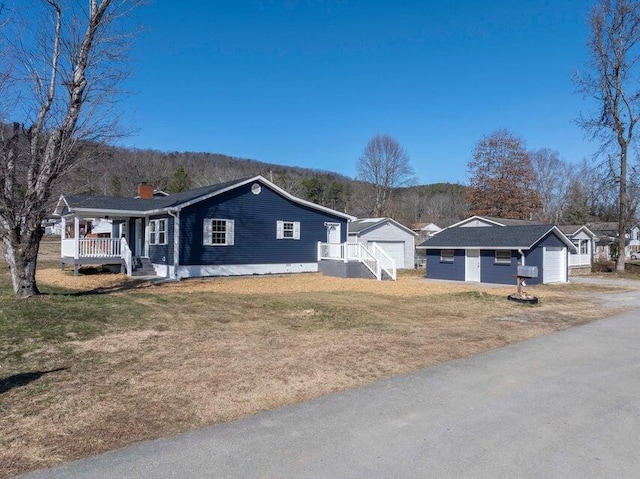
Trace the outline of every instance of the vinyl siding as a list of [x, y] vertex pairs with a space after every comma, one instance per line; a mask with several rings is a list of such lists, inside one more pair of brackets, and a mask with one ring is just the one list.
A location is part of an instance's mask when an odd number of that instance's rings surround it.
[[[345, 242], [347, 234], [347, 221], [343, 218], [334, 216], [290, 201], [263, 184], [261, 194], [255, 195], [251, 192], [251, 183], [195, 204], [183, 209], [180, 214], [180, 265], [212, 265], [298, 263], [317, 262], [317, 242], [327, 240], [327, 231], [325, 222], [339, 223], [341, 227], [341, 242]], [[234, 219], [234, 246], [204, 246], [202, 237], [203, 233], [203, 222], [204, 218]], [[300, 239], [276, 239], [277, 220], [300, 222]]]
[[514, 276], [517, 272], [518, 257], [519, 255], [517, 251], [511, 251], [511, 264], [495, 264], [495, 250], [481, 250], [481, 265], [480, 270], [481, 278], [481, 282], [486, 283], [509, 284], [516, 284], [516, 280]]
[[369, 242], [402, 242], [405, 244], [404, 249], [404, 260], [405, 268], [413, 268], [414, 264], [415, 248], [415, 237], [407, 232], [402, 230], [392, 223], [387, 221], [373, 229], [357, 236], [357, 241], [365, 245]]
[[525, 265], [537, 266], [539, 274], [538, 278], [533, 278], [527, 281], [528, 284], [541, 284], [544, 278], [543, 263], [543, 248], [546, 246], [555, 247], [553, 246], [566, 247], [566, 246], [554, 233], [550, 233], [540, 241], [530, 250], [525, 255]]
[[165, 245], [149, 245], [149, 257], [152, 263], [157, 264], [173, 264], [174, 234], [174, 219], [168, 215], [157, 215], [148, 217], [150, 220], [157, 219], [167, 219], [167, 240]]
[[427, 250], [426, 265], [426, 275], [428, 278], [439, 279], [465, 281], [465, 250], [457, 249], [459, 250], [454, 250], [454, 261], [451, 263], [440, 261], [440, 250]]

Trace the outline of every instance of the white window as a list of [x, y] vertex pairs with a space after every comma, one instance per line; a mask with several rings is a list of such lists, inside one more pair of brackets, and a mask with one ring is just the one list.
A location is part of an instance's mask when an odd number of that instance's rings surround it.
[[234, 245], [234, 220], [222, 219], [217, 219], [204, 219], [203, 226], [203, 245], [220, 246], [229, 246]]
[[495, 253], [495, 263], [498, 264], [511, 264], [511, 251], [509, 250], [496, 250]]
[[582, 240], [580, 246], [580, 254], [584, 255], [588, 254], [588, 241], [586, 240]]
[[276, 239], [291, 239], [300, 240], [300, 222], [286, 221], [282, 221], [278, 220], [277, 223], [277, 230]]
[[572, 240], [572, 242], [575, 247], [575, 251], [571, 251], [571, 254], [577, 254], [580, 252], [581, 246], [581, 241], [579, 240]]
[[154, 245], [167, 245], [167, 219], [155, 219], [149, 221], [149, 244]]
[[453, 262], [454, 260], [454, 250], [450, 249], [443, 249], [442, 251], [441, 249], [441, 254], [440, 261], [443, 262]]
[[120, 224], [120, 237], [122, 238], [127, 236], [127, 222], [124, 222]]

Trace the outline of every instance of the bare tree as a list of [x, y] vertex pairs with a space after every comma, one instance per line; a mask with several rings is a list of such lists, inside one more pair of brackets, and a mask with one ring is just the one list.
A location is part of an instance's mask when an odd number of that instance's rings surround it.
[[371, 184], [375, 193], [375, 200], [371, 212], [372, 216], [380, 216], [388, 214], [389, 203], [394, 189], [399, 187], [411, 185], [414, 181], [414, 171], [410, 163], [410, 158], [407, 152], [394, 137], [384, 134], [376, 134], [367, 144], [357, 163], [357, 178], [362, 181]]
[[[122, 60], [132, 34], [121, 31], [120, 21], [139, 3], [135, 0], [91, 0], [70, 2], [61, 0], [30, 0], [28, 5], [23, 2], [7, 2], [5, 25], [0, 33], [6, 54], [2, 66], [3, 72], [10, 80], [0, 85], [4, 101], [1, 122], [6, 125], [0, 133], [0, 233], [2, 237], [4, 256], [10, 268], [14, 291], [20, 299], [39, 294], [36, 282], [37, 255], [42, 234], [41, 222], [50, 210], [52, 190], [61, 177], [89, 155], [97, 154], [96, 144], [114, 138], [117, 117], [112, 109], [118, 86], [126, 73]], [[28, 12], [29, 18], [20, 18], [20, 12]]]
[[[637, 79], [640, 72], [640, 3], [636, 0], [601, 0], [591, 11], [590, 20], [591, 36], [587, 44], [591, 58], [589, 73], [574, 78], [579, 90], [585, 97], [597, 100], [599, 110], [590, 115], [580, 117], [579, 124], [596, 139], [601, 142], [600, 153], [608, 162], [614, 183], [618, 186], [618, 250], [622, 252], [625, 248], [625, 237], [635, 213], [628, 189], [628, 161], [629, 151], [634, 139], [634, 129], [640, 117], [640, 84]], [[618, 272], [623, 272], [625, 267], [625, 254], [619, 254], [616, 267]]]
[[567, 199], [567, 192], [570, 175], [570, 166], [560, 158], [558, 152], [547, 149], [540, 149], [530, 152], [531, 163], [535, 174], [535, 187], [539, 194], [541, 202], [541, 211], [536, 215], [538, 219], [556, 224], [560, 222]]

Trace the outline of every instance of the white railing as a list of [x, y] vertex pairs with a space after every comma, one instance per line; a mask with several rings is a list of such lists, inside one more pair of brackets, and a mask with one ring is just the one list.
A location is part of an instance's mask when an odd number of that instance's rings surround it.
[[378, 262], [380, 268], [386, 272], [394, 281], [397, 279], [397, 274], [395, 262], [377, 243], [372, 243], [372, 251], [373, 255]]
[[357, 260], [370, 270], [375, 275], [376, 279], [381, 280], [382, 278], [380, 264], [375, 257], [365, 246], [360, 243], [350, 244], [346, 242], [348, 253], [352, 253], [352, 256], [348, 256], [346, 260]]
[[[120, 238], [85, 238], [83, 239], [78, 239], [78, 258], [95, 257], [121, 257], [121, 242]], [[76, 257], [75, 245], [76, 239], [62, 239], [61, 257]]]
[[591, 266], [591, 256], [588, 254], [569, 254], [569, 266]]
[[120, 238], [86, 238], [84, 239], [78, 239], [78, 245], [79, 249], [78, 253], [80, 258], [91, 257], [121, 257]]
[[377, 245], [374, 245], [374, 251], [369, 251], [362, 243], [326, 243], [318, 242], [318, 261], [323, 260], [333, 260], [346, 262], [351, 261], [357, 261], [363, 264], [378, 280], [382, 280], [382, 272], [385, 271], [393, 280], [397, 279], [395, 263], [393, 259]]
[[127, 276], [132, 276], [132, 259], [133, 257], [131, 249], [130, 249], [126, 240], [123, 236], [120, 240], [120, 244], [121, 254], [125, 264], [126, 272]]

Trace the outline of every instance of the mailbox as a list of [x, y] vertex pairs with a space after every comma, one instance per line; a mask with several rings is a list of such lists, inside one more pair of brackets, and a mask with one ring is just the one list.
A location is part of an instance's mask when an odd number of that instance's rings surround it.
[[539, 267], [535, 266], [522, 265], [517, 267], [517, 275], [518, 277], [527, 278], [537, 278], [538, 276], [538, 268]]

